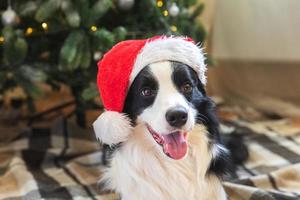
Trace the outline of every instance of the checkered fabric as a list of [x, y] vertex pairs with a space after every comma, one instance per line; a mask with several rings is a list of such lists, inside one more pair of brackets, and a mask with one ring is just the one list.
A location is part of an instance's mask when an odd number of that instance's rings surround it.
[[[55, 120], [55, 122], [32, 125], [32, 128], [26, 128], [8, 141], [0, 142], [0, 199], [7, 200], [15, 200], [24, 199], [28, 200], [43, 199], [100, 199], [104, 200], [119, 199], [118, 195], [104, 189], [102, 185], [97, 183], [103, 169], [101, 161], [101, 149], [91, 130], [85, 130], [75, 125], [74, 121], [61, 118]], [[227, 111], [223, 115], [222, 131], [228, 134], [233, 133], [243, 135], [250, 149], [250, 159], [243, 165], [238, 167], [237, 176], [224, 182], [225, 188], [230, 200], [293, 200], [300, 199], [300, 121], [292, 119], [273, 119], [247, 120], [242, 117], [231, 114]], [[9, 129], [0, 128], [1, 135]]]

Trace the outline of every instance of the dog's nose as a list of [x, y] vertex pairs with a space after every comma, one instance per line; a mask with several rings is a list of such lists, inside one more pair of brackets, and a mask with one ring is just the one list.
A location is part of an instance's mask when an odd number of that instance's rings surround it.
[[171, 126], [179, 128], [183, 126], [187, 121], [187, 119], [188, 115], [186, 109], [183, 107], [174, 107], [176, 108], [169, 109], [166, 113], [166, 119], [167, 121]]

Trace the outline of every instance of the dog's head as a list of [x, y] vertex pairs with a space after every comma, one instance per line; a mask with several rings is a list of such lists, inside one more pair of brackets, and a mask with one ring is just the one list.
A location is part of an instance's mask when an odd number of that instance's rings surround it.
[[206, 67], [204, 62], [205, 58], [201, 48], [200, 48], [189, 38], [161, 36], [144, 40], [132, 40], [121, 42], [111, 49], [98, 64], [98, 72], [97, 81], [102, 100], [106, 111], [100, 115], [93, 125], [97, 138], [105, 144], [111, 146], [128, 141], [132, 135], [132, 125], [135, 131], [141, 127], [147, 143], [153, 144], [157, 150], [174, 159], [182, 159], [187, 153], [189, 144], [188, 143], [189, 132], [194, 128], [197, 123], [205, 124], [210, 142], [214, 137], [218, 137], [217, 130], [217, 121], [211, 111], [211, 101], [206, 97], [204, 86], [206, 79], [205, 75]]
[[188, 148], [188, 133], [194, 128], [195, 124], [204, 120], [199, 111], [201, 105], [206, 97], [204, 87], [199, 79], [197, 74], [192, 68], [185, 64], [179, 62], [163, 61], [150, 64], [143, 69], [136, 77], [128, 91], [123, 112], [129, 116], [135, 126], [144, 126], [146, 130], [144, 134], [148, 134], [152, 137], [146, 137], [150, 142], [155, 143], [156, 148], [172, 159], [181, 159], [186, 155]]

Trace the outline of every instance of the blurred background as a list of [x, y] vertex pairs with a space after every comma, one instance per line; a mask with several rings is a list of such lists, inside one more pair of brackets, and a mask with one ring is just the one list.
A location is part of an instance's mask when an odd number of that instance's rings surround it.
[[[55, 167], [59, 168], [78, 170], [78, 163], [67, 159], [89, 152], [99, 152], [100, 147], [96, 142], [90, 125], [101, 112], [102, 106], [96, 85], [97, 63], [112, 46], [121, 40], [145, 38], [160, 34], [171, 35], [183, 35], [191, 37], [202, 45], [207, 53], [208, 77], [208, 84], [206, 88], [217, 104], [218, 114], [222, 122], [221, 131], [249, 137], [250, 158], [247, 164], [241, 166], [242, 171], [251, 176], [267, 174], [300, 161], [300, 42], [299, 38], [300, 34], [300, 0], [294, 0], [171, 0], [0, 0], [0, 144], [0, 184], [0, 198], [1, 196], [1, 182], [7, 180], [5, 176], [11, 172], [13, 160], [18, 159], [24, 150], [32, 152], [60, 152], [58, 158], [63, 164]], [[281, 180], [281, 185], [275, 187], [264, 179], [252, 178], [250, 182], [266, 191], [277, 190], [291, 191], [299, 196], [300, 186], [296, 184], [290, 190], [289, 183]], [[89, 180], [79, 181], [88, 196], [100, 195], [88, 183], [96, 184], [99, 173], [86, 168], [87, 165], [81, 169]], [[235, 186], [229, 185], [232, 199], [240, 199], [240, 195], [233, 196]], [[24, 195], [16, 192], [18, 187], [3, 197]], [[22, 154], [22, 159], [30, 168], [32, 161]], [[44, 183], [45, 177], [34, 176], [36, 183]], [[19, 142], [28, 140], [46, 144], [34, 147], [35, 142]], [[81, 137], [89, 137], [89, 143], [82, 143]], [[92, 159], [84, 158], [84, 162], [97, 159], [92, 153]], [[243, 190], [252, 194], [252, 189]], [[23, 191], [32, 191], [23, 187]], [[289, 199], [280, 195], [280, 199]], [[54, 196], [59, 193], [54, 189]], [[89, 178], [88, 172], [94, 175]], [[265, 151], [264, 156], [258, 154]], [[248, 134], [250, 130], [256, 133]]]
[[295, 0], [279, 1], [275, 4], [270, 1], [237, 1], [233, 0], [223, 1], [180, 0], [174, 1], [155, 0], [147, 1], [123, 0], [76, 1], [66, 0], [26, 1], [1, 0], [0, 51], [1, 55], [0, 92], [1, 119], [9, 120], [30, 118], [35, 114], [58, 105], [67, 106], [74, 105], [74, 111], [77, 116], [79, 125], [85, 126], [86, 110], [100, 108], [101, 104], [95, 82], [97, 68], [96, 64], [101, 58], [105, 52], [118, 42], [127, 39], [144, 38], [159, 34], [174, 35], [186, 35], [201, 43], [207, 53], [208, 75], [209, 79], [207, 88], [211, 96], [217, 96], [229, 103], [245, 105], [249, 104], [263, 111], [279, 113], [285, 115], [299, 116], [299, 86], [299, 68], [300, 42], [297, 38], [300, 34], [300, 29], [297, 24], [300, 18], [299, 10], [299, 2]]
[[[90, 1], [80, 0], [73, 1], [69, 0], [23, 1], [1, 0], [1, 16], [2, 20], [0, 42], [1, 61], [0, 84], [0, 96], [1, 106], [6, 108], [7, 117], [30, 118], [35, 114], [57, 105], [61, 104], [60, 109], [73, 104], [78, 123], [82, 126], [86, 125], [85, 118], [86, 110], [100, 108], [101, 104], [95, 82], [97, 70], [96, 64], [101, 58], [105, 52], [118, 42], [127, 39], [145, 38], [160, 34], [173, 35], [188, 35], [203, 44], [208, 33], [199, 17], [204, 13], [204, 2], [199, 2], [195, 0], [183, 1], [184, 0], [174, 1], [153, 0], [149, 1], [119, 0], [115, 1], [109, 0]], [[11, 116], [10, 109], [11, 105], [24, 112], [16, 113], [21, 116]]]

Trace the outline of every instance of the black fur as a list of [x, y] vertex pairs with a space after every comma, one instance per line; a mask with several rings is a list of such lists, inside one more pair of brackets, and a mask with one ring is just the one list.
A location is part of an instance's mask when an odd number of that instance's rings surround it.
[[138, 75], [133, 82], [128, 92], [124, 106], [123, 113], [125, 113], [129, 116], [132, 121], [132, 123], [134, 123], [136, 118], [144, 109], [153, 104], [154, 100], [155, 100], [155, 96], [145, 97], [141, 95], [141, 90], [144, 88], [148, 88], [154, 91], [158, 91], [158, 85], [157, 81], [152, 74], [152, 72], [150, 71], [148, 66], [146, 66]]

